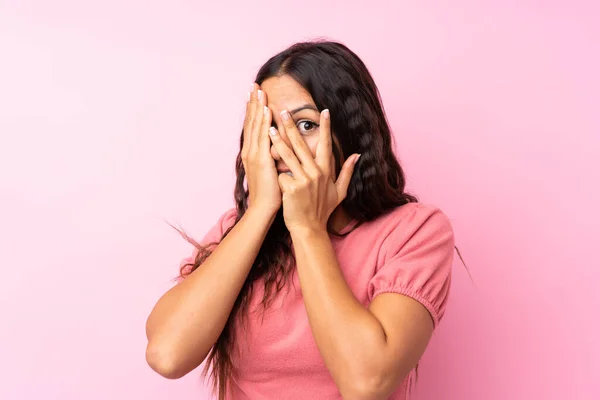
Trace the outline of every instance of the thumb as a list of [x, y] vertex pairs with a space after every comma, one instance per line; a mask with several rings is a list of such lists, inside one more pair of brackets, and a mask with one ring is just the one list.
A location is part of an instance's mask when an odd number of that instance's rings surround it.
[[336, 188], [340, 199], [344, 199], [347, 195], [347, 191], [356, 163], [362, 154], [354, 154], [346, 160], [342, 167], [338, 178], [335, 183]]

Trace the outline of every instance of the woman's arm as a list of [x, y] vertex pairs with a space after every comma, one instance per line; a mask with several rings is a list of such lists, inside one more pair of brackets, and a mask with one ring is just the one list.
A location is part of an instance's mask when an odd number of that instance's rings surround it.
[[146, 330], [148, 340], [146, 359], [151, 368], [163, 376], [172, 379], [180, 378], [201, 364], [223, 329], [236, 299], [273, 221], [274, 213], [250, 209], [202, 265], [189, 276], [162, 296], [147, 319]]
[[345, 160], [336, 181], [334, 175], [329, 110], [322, 110], [320, 120], [319, 140], [314, 157], [286, 111], [282, 112], [283, 128], [293, 148], [289, 148], [276, 128], [271, 128], [271, 139], [278, 153], [292, 172], [293, 177], [284, 174], [279, 176], [279, 183], [281, 188], [285, 223], [291, 233], [303, 297], [312, 331], [321, 354], [344, 399], [386, 399], [416, 364], [424, 351], [433, 331], [433, 320], [427, 309], [415, 300], [400, 294], [388, 293], [376, 296], [368, 310], [356, 299], [344, 279], [326, 228], [330, 215], [346, 196], [349, 184], [359, 155], [353, 154]]
[[253, 264], [277, 212], [281, 206], [281, 194], [277, 180], [277, 171], [270, 150], [270, 142], [268, 131], [272, 121], [272, 115], [266, 104], [266, 95], [253, 83], [246, 109], [243, 135], [244, 142], [241, 154], [249, 190], [249, 208], [241, 219], [208, 259], [187, 278], [162, 296], [148, 318], [146, 328], [148, 340], [146, 355], [148, 364], [160, 374], [168, 378], [180, 378], [201, 364], [221, 333], [228, 319], [236, 299]]
[[303, 297], [312, 331], [321, 354], [344, 399], [351, 400], [387, 399], [406, 375], [413, 369], [425, 350], [433, 331], [432, 318], [425, 307], [411, 298], [396, 293], [385, 293], [376, 297], [368, 309], [362, 306], [354, 296], [344, 279], [328, 234], [326, 230], [297, 230], [291, 232], [296, 254], [297, 265]]

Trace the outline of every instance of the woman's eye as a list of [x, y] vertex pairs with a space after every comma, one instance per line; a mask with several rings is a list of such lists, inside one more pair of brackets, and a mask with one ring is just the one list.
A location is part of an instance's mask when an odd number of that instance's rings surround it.
[[306, 120], [302, 120], [297, 123], [297, 125], [298, 129], [301, 134], [308, 134], [315, 130], [318, 126], [319, 125], [311, 121]]

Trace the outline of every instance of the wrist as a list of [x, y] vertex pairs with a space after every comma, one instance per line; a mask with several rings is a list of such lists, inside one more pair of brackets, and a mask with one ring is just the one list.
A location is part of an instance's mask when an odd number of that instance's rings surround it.
[[248, 216], [248, 218], [252, 220], [258, 222], [258, 221], [267, 222], [270, 226], [274, 220], [278, 210], [270, 209], [266, 207], [261, 207], [255, 206], [257, 207], [248, 207], [244, 216]]
[[329, 236], [326, 226], [322, 227], [314, 226], [298, 226], [289, 228], [290, 234], [293, 238], [301, 240], [303, 239], [312, 238], [323, 236]]

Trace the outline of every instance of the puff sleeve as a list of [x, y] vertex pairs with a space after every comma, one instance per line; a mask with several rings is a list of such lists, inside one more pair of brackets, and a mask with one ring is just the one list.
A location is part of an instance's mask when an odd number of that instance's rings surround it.
[[[227, 211], [220, 217], [216, 223], [205, 235], [198, 243], [202, 246], [208, 246], [210, 250], [214, 250], [214, 246], [209, 246], [213, 243], [219, 244], [225, 231], [235, 224], [235, 220], [237, 216], [237, 210], [234, 208]], [[193, 253], [189, 256], [182, 259], [180, 263], [180, 268], [188, 268], [183, 270], [188, 273], [190, 268], [188, 267], [195, 262], [196, 257], [198, 253], [198, 249], [194, 247]]]
[[381, 265], [369, 283], [368, 292], [370, 301], [381, 293], [397, 293], [413, 298], [424, 306], [432, 316], [435, 328], [443, 316], [445, 309], [449, 291], [454, 250], [454, 237], [451, 225], [447, 217], [437, 208], [417, 204], [409, 214], [402, 217], [383, 242], [380, 255]]

